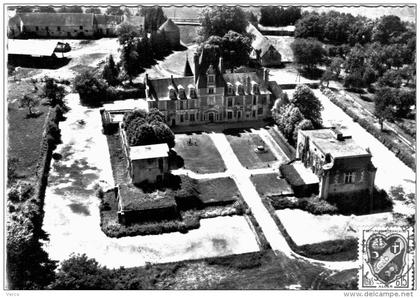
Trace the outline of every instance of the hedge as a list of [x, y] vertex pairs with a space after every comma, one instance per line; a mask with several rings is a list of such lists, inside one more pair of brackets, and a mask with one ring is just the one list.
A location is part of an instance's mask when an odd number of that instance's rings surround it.
[[362, 127], [371, 134], [377, 139], [385, 146], [397, 156], [400, 160], [414, 171], [416, 170], [416, 163], [415, 159], [407, 149], [399, 144], [393, 142], [393, 139], [382, 132], [366, 119], [359, 117], [355, 112], [348, 108], [343, 102], [339, 100], [336, 96], [331, 90], [327, 88], [322, 88], [322, 93], [329, 98], [329, 100], [340, 108], [349, 116]]

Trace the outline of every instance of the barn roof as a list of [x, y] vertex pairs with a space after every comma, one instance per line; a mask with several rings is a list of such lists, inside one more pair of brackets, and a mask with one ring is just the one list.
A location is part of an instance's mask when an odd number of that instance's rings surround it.
[[43, 56], [52, 56], [57, 46], [58, 42], [53, 40], [28, 40], [12, 39], [8, 39], [7, 46], [7, 50], [8, 54], [17, 55], [28, 55], [36, 57]]
[[252, 48], [256, 50], [261, 50], [261, 55], [260, 53], [261, 58], [270, 48], [273, 48], [276, 52], [277, 50], [273, 45], [268, 38], [263, 35], [262, 34], [256, 27], [251, 24], [248, 24], [246, 31], [251, 34], [255, 37], [252, 42]]
[[94, 15], [93, 13], [23, 13], [18, 16], [20, 16], [24, 25], [29, 26], [60, 26], [64, 27], [69, 26], [74, 26], [93, 27]]
[[120, 16], [109, 15], [103, 14], [95, 14], [94, 17], [96, 21], [97, 24], [102, 25], [109, 25], [118, 24], [122, 22], [122, 17]]

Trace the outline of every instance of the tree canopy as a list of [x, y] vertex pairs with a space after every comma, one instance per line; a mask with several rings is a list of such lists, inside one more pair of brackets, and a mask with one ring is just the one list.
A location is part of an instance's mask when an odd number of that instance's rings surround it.
[[283, 26], [294, 25], [296, 21], [300, 19], [302, 14], [300, 7], [292, 6], [286, 8], [275, 6], [265, 6], [260, 9], [261, 15], [260, 20], [261, 25], [266, 26]]
[[140, 11], [140, 14], [145, 17], [145, 30], [149, 32], [158, 30], [158, 29], [167, 19], [167, 18], [162, 9], [160, 6], [150, 7], [143, 6]]
[[166, 124], [164, 121], [165, 117], [158, 109], [151, 109], [148, 114], [146, 111], [137, 109], [137, 110], [132, 111], [125, 114], [123, 120], [124, 126], [130, 146], [150, 145], [152, 144], [167, 143], [170, 149], [175, 146], [175, 137], [171, 129]]
[[82, 7], [80, 6], [75, 5], [73, 6], [63, 6], [56, 12], [61, 13], [83, 13]]
[[373, 40], [379, 42], [383, 44], [387, 44], [395, 42], [395, 40], [399, 38], [400, 35], [407, 31], [406, 27], [399, 17], [394, 15], [387, 15], [381, 17], [377, 23], [374, 29], [373, 36]]
[[323, 107], [321, 103], [310, 88], [306, 85], [298, 85], [294, 91], [293, 96], [290, 100], [300, 111], [302, 113], [303, 117], [310, 120], [316, 128], [322, 127], [322, 122], [321, 111]]
[[211, 36], [207, 41], [202, 44], [201, 50], [206, 47], [217, 47], [223, 57], [226, 68], [231, 68], [233, 71], [233, 68], [241, 66], [247, 66], [249, 62], [249, 55], [251, 51], [251, 39], [248, 37], [233, 31], [230, 31], [222, 37], [216, 36]]
[[107, 8], [106, 13], [106, 14], [111, 15], [120, 15], [120, 16], [124, 14], [124, 10], [122, 10], [120, 6], [111, 6]]
[[243, 10], [239, 7], [235, 6], [217, 6], [215, 7], [208, 7], [204, 9], [200, 15], [200, 20], [202, 27], [200, 33], [201, 37], [205, 40], [214, 35], [222, 37], [223, 36], [230, 31], [234, 31], [240, 34], [246, 34], [246, 28], [248, 24], [247, 20], [246, 15]]
[[58, 290], [109, 290], [114, 288], [114, 283], [112, 273], [111, 271], [104, 267], [100, 266], [96, 260], [88, 258], [85, 254], [80, 255], [73, 255], [68, 259], [62, 262], [57, 274], [54, 282], [51, 287]]
[[101, 12], [100, 8], [96, 7], [90, 7], [86, 8], [85, 12], [88, 13], [101, 14]]
[[315, 69], [316, 65], [322, 62], [325, 55], [325, 51], [322, 46], [320, 42], [314, 39], [303, 39], [299, 38], [294, 40], [291, 46], [295, 60], [295, 62], [301, 65], [310, 70]]
[[27, 108], [28, 108], [28, 116], [32, 116], [33, 114], [33, 110], [31, 110], [40, 104], [40, 103], [39, 99], [33, 96], [26, 94], [20, 99], [20, 107]]
[[107, 60], [103, 70], [102, 73], [102, 77], [108, 84], [112, 86], [116, 86], [119, 82], [118, 78], [119, 72], [119, 70], [115, 63], [112, 55], [110, 55]]

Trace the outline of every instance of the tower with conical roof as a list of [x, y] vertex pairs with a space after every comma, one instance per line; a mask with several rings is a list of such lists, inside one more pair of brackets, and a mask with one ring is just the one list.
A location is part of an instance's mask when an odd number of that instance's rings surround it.
[[188, 58], [188, 54], [186, 54], [186, 61], [184, 71], [184, 77], [191, 76], [193, 76], [194, 75], [190, 66]]

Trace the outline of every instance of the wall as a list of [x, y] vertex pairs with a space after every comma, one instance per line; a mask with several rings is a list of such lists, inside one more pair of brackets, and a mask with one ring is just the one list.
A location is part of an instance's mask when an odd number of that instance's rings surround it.
[[[82, 36], [91, 37], [94, 35], [95, 31], [93, 27], [86, 27], [80, 30], [80, 26], [59, 26], [61, 30], [58, 30], [58, 26], [48, 26], [48, 31], [45, 26], [29, 26], [25, 25], [22, 31], [27, 35], [34, 35], [40, 37], [84, 37]], [[38, 27], [38, 31], [37, 28]]]
[[163, 163], [163, 170], [159, 169], [159, 165], [158, 162], [159, 158], [149, 159], [136, 160], [132, 161], [132, 174], [131, 172], [133, 183], [136, 184], [146, 181], [146, 180], [150, 183], [155, 183], [158, 176], [162, 176], [162, 180], [164, 173], [169, 173], [168, 157], [163, 157], [165, 158], [161, 158]]

